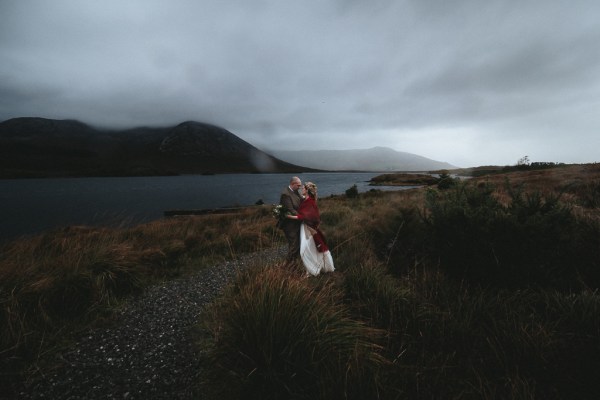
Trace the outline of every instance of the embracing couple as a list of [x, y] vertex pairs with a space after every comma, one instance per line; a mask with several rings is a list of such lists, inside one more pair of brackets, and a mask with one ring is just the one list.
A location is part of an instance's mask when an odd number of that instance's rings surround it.
[[317, 187], [313, 182], [308, 182], [303, 185], [298, 177], [293, 177], [288, 187], [284, 188], [281, 194], [280, 201], [284, 217], [279, 225], [285, 234], [288, 244], [287, 263], [294, 263], [300, 255], [307, 274], [315, 276], [322, 272], [334, 272], [333, 260], [322, 233], [319, 228], [320, 216], [317, 204]]

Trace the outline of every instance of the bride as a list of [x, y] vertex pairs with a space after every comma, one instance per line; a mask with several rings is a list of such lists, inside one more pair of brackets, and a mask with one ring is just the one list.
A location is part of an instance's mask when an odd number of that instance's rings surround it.
[[317, 199], [317, 186], [311, 182], [306, 182], [302, 189], [302, 193], [304, 198], [297, 211], [297, 215], [288, 215], [287, 218], [300, 220], [302, 223], [300, 227], [300, 255], [304, 265], [308, 274], [315, 276], [322, 272], [334, 272], [334, 267], [333, 260], [322, 233], [319, 228], [320, 220], [320, 214], [316, 203]]

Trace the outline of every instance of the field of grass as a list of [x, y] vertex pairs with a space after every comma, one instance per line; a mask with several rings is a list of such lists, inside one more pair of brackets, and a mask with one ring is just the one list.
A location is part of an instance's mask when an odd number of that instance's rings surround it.
[[202, 324], [206, 334], [207, 362], [214, 367], [205, 378], [208, 388], [223, 398], [363, 399], [367, 398], [460, 399], [591, 399], [600, 397], [600, 385], [595, 378], [600, 365], [600, 228], [600, 209], [588, 200], [597, 198], [600, 187], [600, 165], [568, 167], [529, 173], [519, 172], [458, 182], [443, 191], [433, 187], [399, 192], [369, 192], [352, 199], [342, 197], [321, 200], [323, 227], [331, 245], [337, 272], [304, 281], [277, 268], [266, 268], [243, 275], [213, 307]]
[[[265, 266], [242, 273], [207, 312], [201, 324], [207, 364], [213, 367], [205, 373], [206, 391], [225, 399], [250, 398], [342, 398], [357, 399], [512, 398], [519, 399], [600, 398], [600, 384], [596, 378], [600, 363], [600, 165], [596, 164], [489, 175], [448, 185], [394, 192], [370, 191], [355, 197], [338, 196], [319, 200], [324, 230], [336, 264], [336, 272], [306, 280], [277, 266]], [[213, 262], [284, 243], [281, 233], [275, 229], [269, 206], [249, 208], [244, 214], [175, 218], [120, 230], [74, 227], [7, 244], [0, 249], [0, 352], [3, 383], [36, 366], [37, 360], [87, 324], [110, 323], [110, 312], [125, 298], [151, 284], [199, 269]]]
[[117, 229], [82, 227], [71, 227], [4, 244], [0, 250], [0, 392], [7, 393], [12, 382], [16, 381], [29, 369], [38, 367], [37, 363], [47, 352], [51, 352], [78, 331], [91, 324], [110, 323], [111, 312], [127, 297], [139, 292], [149, 285], [203, 268], [221, 260], [235, 258], [237, 254], [255, 251], [274, 245], [282, 245], [282, 238], [274, 225], [269, 207], [252, 207], [234, 216], [218, 215], [179, 217], [161, 220], [131, 228]]

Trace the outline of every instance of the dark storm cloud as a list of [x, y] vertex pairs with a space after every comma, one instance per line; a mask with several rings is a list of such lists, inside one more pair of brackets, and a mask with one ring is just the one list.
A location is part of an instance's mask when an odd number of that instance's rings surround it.
[[512, 163], [527, 153], [532, 160], [575, 162], [598, 161], [591, 148], [598, 148], [600, 121], [592, 111], [600, 101], [600, 52], [597, 48], [600, 27], [595, 20], [600, 8], [594, 1], [501, 1], [483, 2], [471, 0], [341, 1], [156, 1], [17, 0], [0, 2], [0, 120], [21, 116], [77, 119], [105, 127], [164, 126], [191, 119], [219, 124], [261, 148], [363, 148], [382, 145], [461, 165]]

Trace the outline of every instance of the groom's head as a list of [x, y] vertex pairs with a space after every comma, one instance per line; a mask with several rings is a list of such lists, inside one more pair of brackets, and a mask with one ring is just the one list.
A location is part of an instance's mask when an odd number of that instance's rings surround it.
[[290, 181], [290, 187], [293, 191], [297, 191], [301, 186], [301, 182], [300, 178], [296, 177], [292, 177]]

